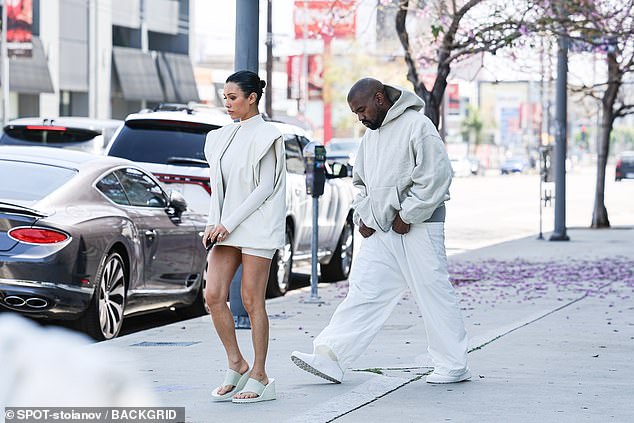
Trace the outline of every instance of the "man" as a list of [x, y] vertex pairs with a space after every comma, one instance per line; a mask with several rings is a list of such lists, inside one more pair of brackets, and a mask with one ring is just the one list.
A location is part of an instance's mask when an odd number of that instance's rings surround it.
[[346, 368], [363, 353], [389, 316], [405, 290], [409, 288], [416, 299], [424, 319], [430, 355], [435, 369], [427, 378], [428, 383], [453, 383], [469, 379], [471, 374], [467, 364], [467, 337], [454, 289], [449, 282], [444, 241], [445, 201], [449, 199], [448, 188], [451, 182], [452, 170], [443, 142], [431, 121], [420, 112], [425, 103], [412, 92], [385, 85], [376, 79], [364, 78], [354, 84], [347, 97], [351, 110], [368, 129], [363, 137], [354, 166], [353, 183], [359, 191], [354, 201], [354, 219], [364, 240], [351, 269], [348, 295], [334, 313], [328, 326], [315, 338], [313, 355], [294, 351], [290, 359], [303, 370], [336, 383], [341, 383]]

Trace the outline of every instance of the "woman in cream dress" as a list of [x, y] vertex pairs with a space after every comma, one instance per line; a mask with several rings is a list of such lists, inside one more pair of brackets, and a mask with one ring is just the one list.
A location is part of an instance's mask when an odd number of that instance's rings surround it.
[[[265, 306], [265, 294], [271, 260], [276, 250], [283, 246], [285, 233], [285, 158], [282, 134], [276, 127], [264, 121], [257, 108], [265, 83], [252, 71], [239, 71], [229, 77], [224, 87], [225, 108], [235, 123], [210, 132], [206, 138], [205, 155], [209, 164], [212, 190], [208, 224], [203, 237], [203, 244], [215, 243], [208, 257], [207, 282], [205, 296], [215, 328], [226, 351], [228, 362], [227, 374], [223, 383], [211, 393], [215, 401], [256, 402], [275, 399], [275, 381], [267, 376], [265, 366], [269, 335], [269, 324]], [[226, 302], [232, 277], [241, 263], [243, 267], [242, 286], [241, 291], [243, 303], [251, 321], [254, 362], [250, 367], [238, 347], [233, 317]]]

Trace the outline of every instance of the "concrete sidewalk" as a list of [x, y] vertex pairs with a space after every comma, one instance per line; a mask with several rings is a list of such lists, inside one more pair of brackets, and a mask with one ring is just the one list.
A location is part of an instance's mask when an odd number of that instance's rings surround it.
[[[278, 400], [259, 404], [211, 403], [210, 392], [224, 379], [225, 354], [208, 316], [128, 335], [90, 348], [119, 348], [127, 352], [121, 360], [138, 368], [141, 376], [152, 385], [160, 401], [167, 406], [186, 406], [187, 422], [245, 421], [325, 422], [335, 420], [350, 422], [536, 422], [634, 422], [634, 408], [629, 404], [634, 394], [634, 364], [631, 360], [634, 341], [634, 229], [590, 230], [569, 230], [570, 242], [537, 241], [534, 237], [514, 240], [450, 257], [450, 269], [459, 294], [470, 342], [470, 364], [474, 376], [471, 382], [449, 385], [426, 385], [424, 375], [431, 371], [423, 324], [414, 300], [406, 294], [378, 336], [340, 385], [333, 385], [300, 370], [288, 359], [292, 350], [311, 351], [313, 338], [326, 325], [337, 304], [344, 298], [348, 284], [320, 285], [321, 306], [302, 302], [311, 295], [308, 287], [266, 303], [272, 326], [267, 372], [276, 382]], [[248, 360], [252, 358], [250, 331], [238, 331], [239, 341]]]

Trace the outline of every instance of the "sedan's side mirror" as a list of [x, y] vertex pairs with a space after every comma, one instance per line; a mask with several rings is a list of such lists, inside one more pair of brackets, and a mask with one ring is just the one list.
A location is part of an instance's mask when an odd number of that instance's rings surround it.
[[171, 190], [168, 192], [169, 198], [169, 202], [168, 206], [167, 211], [171, 218], [180, 219], [183, 212], [187, 210], [187, 203], [184, 197], [177, 191]]

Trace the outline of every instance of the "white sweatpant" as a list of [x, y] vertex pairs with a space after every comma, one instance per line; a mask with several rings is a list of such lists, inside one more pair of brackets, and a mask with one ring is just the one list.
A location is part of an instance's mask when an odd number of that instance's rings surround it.
[[349, 291], [346, 298], [337, 308], [329, 324], [314, 340], [314, 347], [325, 346], [334, 351], [343, 370], [364, 352], [390, 315], [405, 290], [409, 288], [415, 298], [422, 313], [427, 335], [429, 353], [437, 371], [450, 375], [462, 373], [467, 367], [467, 336], [455, 292], [449, 281], [444, 243], [444, 222], [412, 225], [408, 234], [400, 235], [393, 231], [385, 232], [377, 231], [368, 238], [364, 239], [352, 266], [349, 278]]

